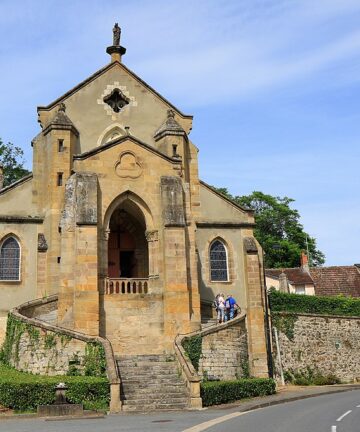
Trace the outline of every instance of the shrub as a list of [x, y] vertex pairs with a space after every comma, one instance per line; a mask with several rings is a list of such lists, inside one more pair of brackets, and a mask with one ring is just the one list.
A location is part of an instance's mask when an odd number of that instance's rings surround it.
[[195, 369], [198, 371], [200, 358], [202, 353], [202, 340], [201, 336], [197, 335], [183, 340], [182, 345], [185, 351]]
[[18, 371], [5, 365], [0, 365], [0, 404], [6, 407], [21, 410], [35, 410], [38, 405], [45, 404], [52, 404], [55, 399], [55, 385], [61, 382], [65, 382], [68, 387], [66, 394], [67, 399], [72, 403], [83, 403], [85, 408], [91, 409], [93, 407], [106, 409], [110, 400], [109, 385], [107, 379], [98, 377], [42, 376]]
[[312, 369], [311, 367], [307, 367], [306, 369], [302, 370], [293, 371], [293, 370], [286, 371], [284, 374], [286, 381], [296, 385], [302, 386], [317, 385], [317, 386], [339, 384], [341, 381], [336, 375], [332, 374], [323, 375], [317, 368]]
[[105, 352], [103, 346], [99, 343], [95, 342], [93, 343], [87, 343], [85, 348], [84, 369], [84, 374], [87, 376], [101, 376], [106, 377], [106, 359]]
[[208, 406], [231, 402], [234, 401], [245, 398], [274, 394], [276, 390], [275, 380], [264, 378], [254, 378], [252, 379], [243, 379], [231, 381], [207, 382], [201, 383], [201, 395], [203, 402], [203, 406]]
[[360, 299], [338, 296], [336, 297], [310, 296], [294, 294], [281, 293], [272, 289], [269, 293], [269, 299], [270, 307], [272, 312], [281, 312], [304, 313], [324, 315], [355, 316], [360, 316]]

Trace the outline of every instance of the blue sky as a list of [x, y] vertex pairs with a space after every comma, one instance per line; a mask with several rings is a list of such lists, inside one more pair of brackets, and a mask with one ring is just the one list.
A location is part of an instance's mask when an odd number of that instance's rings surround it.
[[109, 59], [105, 51], [112, 39], [112, 26], [117, 20], [122, 28], [122, 44], [128, 48], [123, 62], [183, 111], [195, 115], [191, 138], [200, 149], [200, 175], [206, 182], [221, 187], [227, 187], [232, 194], [242, 195], [257, 190], [274, 195], [293, 197], [306, 231], [317, 239], [319, 248], [326, 254], [326, 265], [344, 265], [360, 262], [359, 246], [360, 236], [360, 176], [359, 172], [360, 150], [360, 0], [233, 0], [165, 1], [161, 0], [85, 1], [19, 0], [15, 2], [0, 0], [0, 95], [0, 138], [23, 147], [28, 165], [31, 169], [31, 140], [40, 130], [37, 123], [36, 106], [47, 104], [107, 63]]

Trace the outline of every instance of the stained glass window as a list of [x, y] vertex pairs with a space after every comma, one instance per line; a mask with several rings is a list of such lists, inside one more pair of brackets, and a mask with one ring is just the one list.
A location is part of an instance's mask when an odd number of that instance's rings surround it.
[[210, 247], [210, 265], [211, 281], [228, 281], [228, 271], [227, 254], [226, 249], [223, 243], [219, 240], [215, 240]]
[[8, 237], [2, 244], [0, 250], [0, 280], [20, 280], [20, 247], [18, 241], [13, 237]]

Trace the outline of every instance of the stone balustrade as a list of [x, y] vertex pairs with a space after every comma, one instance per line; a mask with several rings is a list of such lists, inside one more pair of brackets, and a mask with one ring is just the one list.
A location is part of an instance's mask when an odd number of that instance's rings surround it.
[[105, 294], [121, 294], [119, 295], [128, 294], [147, 294], [149, 291], [149, 278], [105, 278]]

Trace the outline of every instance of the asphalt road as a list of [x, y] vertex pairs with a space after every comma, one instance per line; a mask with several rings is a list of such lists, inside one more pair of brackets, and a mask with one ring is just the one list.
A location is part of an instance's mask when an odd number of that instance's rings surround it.
[[146, 415], [114, 415], [101, 419], [57, 421], [47, 421], [35, 419], [21, 420], [0, 420], [0, 432], [156, 432], [199, 432], [203, 431], [212, 432], [360, 432], [360, 389], [348, 392], [326, 395], [273, 406], [248, 412], [239, 412], [239, 408], [223, 409], [209, 409], [200, 411], [159, 413]]

